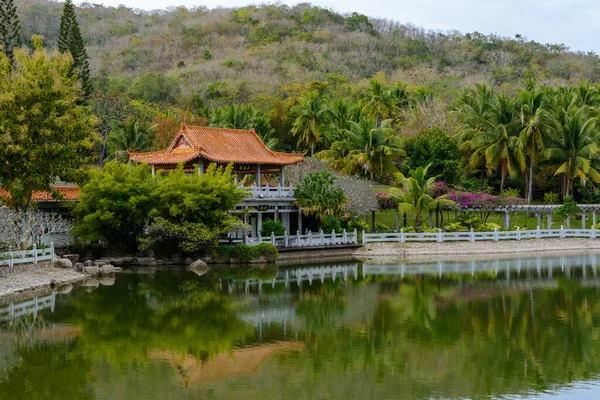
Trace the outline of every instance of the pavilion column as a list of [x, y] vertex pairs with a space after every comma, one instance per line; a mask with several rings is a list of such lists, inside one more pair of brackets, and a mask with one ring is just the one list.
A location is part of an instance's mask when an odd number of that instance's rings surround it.
[[258, 235], [262, 229], [262, 213], [260, 210], [257, 214], [257, 237]]
[[296, 229], [300, 232], [302, 232], [302, 215], [300, 211], [298, 211], [298, 217], [297, 215], [298, 221], [298, 229]]
[[509, 215], [508, 210], [505, 210], [504, 213], [504, 228], [506, 229], [510, 228]]
[[537, 227], [541, 228], [541, 213], [540, 211], [536, 211], [537, 223]]
[[259, 187], [261, 186], [261, 166], [259, 165], [257, 165], [256, 174], [256, 186]]
[[548, 211], [550, 212], [547, 212], [547, 229], [551, 229], [552, 223], [552, 212]]
[[288, 212], [282, 212], [281, 215], [281, 221], [285, 228], [286, 232], [290, 233], [291, 232], [290, 227], [290, 216]]
[[581, 221], [581, 225], [582, 225], [581, 229], [586, 229], [586, 214], [584, 211], [582, 214]]
[[285, 166], [281, 166], [280, 171], [280, 181], [279, 185], [282, 187], [286, 186], [285, 185]]
[[200, 159], [198, 163], [198, 175], [200, 175], [204, 173], [204, 169], [203, 160]]
[[570, 215], [567, 215], [566, 223], [567, 227], [567, 229], [570, 229]]
[[153, 163], [151, 166], [152, 176], [154, 177], [156, 173], [155, 165]]
[[596, 224], [596, 210], [593, 210], [592, 215], [592, 223], [594, 227]]

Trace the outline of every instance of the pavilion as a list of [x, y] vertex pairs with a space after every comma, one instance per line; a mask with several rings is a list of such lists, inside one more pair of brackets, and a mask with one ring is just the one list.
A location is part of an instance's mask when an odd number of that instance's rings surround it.
[[[294, 191], [292, 187], [285, 187], [285, 167], [304, 161], [304, 154], [277, 152], [268, 148], [253, 129], [248, 130], [186, 125], [183, 123], [168, 148], [159, 151], [138, 153], [129, 152], [130, 160], [151, 165], [152, 174], [165, 173], [176, 168], [181, 164], [186, 172], [202, 174], [212, 162], [223, 167], [233, 162], [233, 172], [238, 178], [249, 175], [254, 177], [254, 182], [249, 191], [250, 195], [232, 211], [243, 216], [244, 221], [251, 224], [253, 235], [257, 235], [262, 226], [263, 215], [281, 221], [291, 233], [293, 229], [302, 230], [302, 218], [295, 205]], [[275, 186], [262, 185], [262, 175], [279, 175], [279, 184]], [[292, 225], [290, 221], [290, 213], [297, 213], [298, 222]]]

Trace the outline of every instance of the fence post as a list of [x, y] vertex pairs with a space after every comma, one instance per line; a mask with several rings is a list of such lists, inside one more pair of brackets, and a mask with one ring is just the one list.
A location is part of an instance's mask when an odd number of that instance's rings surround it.
[[565, 236], [564, 229], [564, 225], [561, 225], [560, 230], [560, 238], [564, 238]]
[[312, 231], [309, 231], [308, 234], [308, 245], [311, 246], [312, 246]]
[[541, 234], [540, 225], [537, 226], [536, 234], [536, 238], [539, 239], [541, 238]]
[[275, 245], [275, 236], [273, 231], [272, 230], [271, 237], [271, 244], [274, 245]]
[[343, 244], [347, 244], [348, 239], [347, 238], [347, 233], [345, 229], [343, 231]]
[[324, 233], [322, 229], [320, 231], [320, 245], [325, 245], [324, 240]]
[[335, 230], [332, 230], [331, 235], [331, 245], [335, 245], [336, 243], [336, 237]]
[[438, 228], [438, 232], [437, 239], [438, 243], [442, 243], [443, 242], [443, 238], [442, 231], [439, 229]]
[[297, 247], [301, 247], [301, 241], [300, 232], [301, 231], [297, 230], [296, 241], [296, 245]]
[[358, 232], [356, 228], [355, 227], [353, 234], [353, 242], [351, 243], [355, 244], [358, 244]]
[[516, 238], [517, 240], [521, 240], [521, 234], [520, 227], [517, 227]]
[[32, 252], [33, 250], [34, 265], [37, 265], [37, 246], [34, 242], [33, 247]]
[[495, 228], [494, 231], [494, 241], [498, 241], [499, 240], [498, 229], [499, 228]]
[[403, 227], [400, 231], [400, 242], [403, 243], [405, 242], [405, 237]]
[[363, 245], [366, 244], [366, 233], [364, 229], [362, 231], [362, 243]]
[[593, 239], [594, 239], [596, 235], [595, 234], [595, 229], [593, 225], [592, 226], [590, 230], [590, 238]]
[[13, 245], [9, 246], [9, 253], [10, 257], [9, 262], [9, 268], [12, 269], [14, 265], [14, 255], [12, 246]]
[[284, 233], [284, 246], [287, 247], [289, 246], [289, 236], [286, 230]]
[[475, 240], [475, 238], [473, 228], [471, 228], [470, 231], [470, 239], [469, 237], [470, 242], [474, 242]]

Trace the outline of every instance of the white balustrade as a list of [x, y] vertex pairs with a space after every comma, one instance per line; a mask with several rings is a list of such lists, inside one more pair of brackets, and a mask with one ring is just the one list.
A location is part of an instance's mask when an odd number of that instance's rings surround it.
[[249, 189], [250, 198], [254, 198], [258, 199], [263, 198], [294, 198], [295, 194], [295, 190], [293, 186], [262, 186], [254, 186], [254, 185], [249, 188], [245, 187], [241, 187], [244, 189]]
[[13, 251], [11, 246], [9, 247], [9, 251], [5, 253], [0, 253], [0, 266], [7, 266], [12, 269], [16, 264], [37, 264], [41, 261], [49, 261], [53, 262], [55, 257], [54, 248], [54, 244], [51, 242], [49, 247], [38, 249], [34, 243], [32, 250], [18, 251]]

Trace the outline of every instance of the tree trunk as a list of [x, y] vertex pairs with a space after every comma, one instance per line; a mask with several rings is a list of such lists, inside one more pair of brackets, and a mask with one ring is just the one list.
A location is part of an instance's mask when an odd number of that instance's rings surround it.
[[311, 144], [311, 157], [315, 156], [314, 155], [315, 146], [314, 142], [312, 143]]
[[421, 218], [422, 220], [421, 212], [420, 210], [416, 210], [415, 213], [415, 226], [414, 228], [416, 232], [420, 232], [421, 230]]
[[501, 177], [500, 192], [502, 192], [504, 188], [504, 185], [506, 173], [507, 168], [506, 163], [506, 161], [503, 161], [501, 167]]
[[403, 214], [403, 227], [406, 228], [407, 226], [407, 214], [405, 211]]
[[530, 160], [529, 170], [528, 195], [528, 204], [531, 204], [532, 199], [533, 179], [533, 160]]
[[480, 186], [480, 190], [483, 190], [484, 179], [485, 175], [485, 169], [483, 169], [481, 175]]

